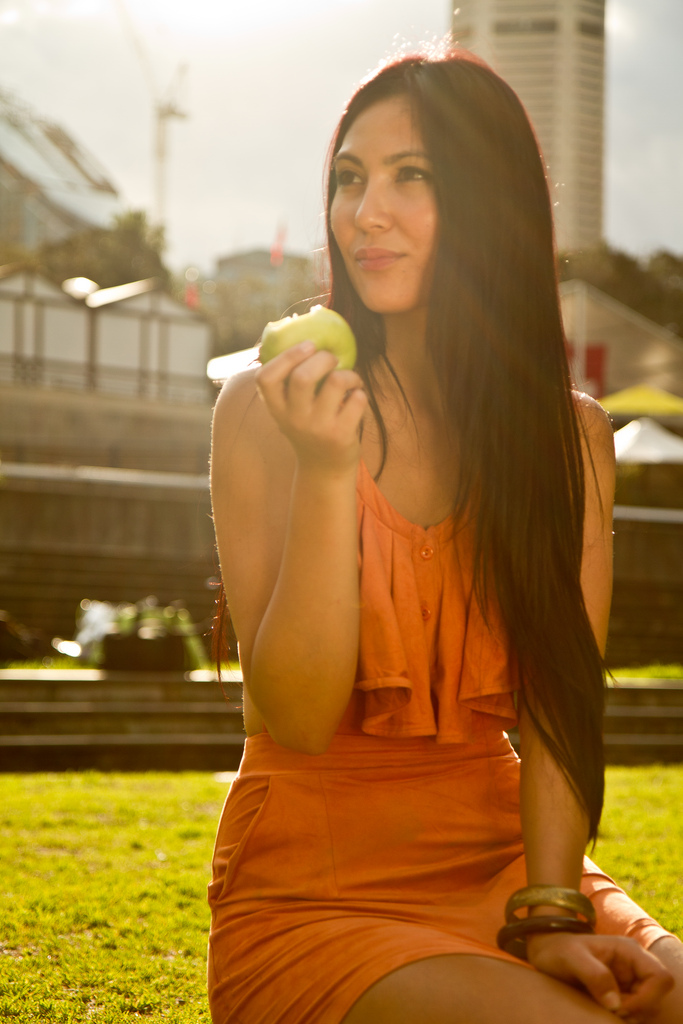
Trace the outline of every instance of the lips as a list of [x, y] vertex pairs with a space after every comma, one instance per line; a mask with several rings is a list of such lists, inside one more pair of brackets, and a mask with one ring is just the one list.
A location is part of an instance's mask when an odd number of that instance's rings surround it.
[[385, 269], [395, 264], [402, 257], [401, 253], [386, 249], [374, 248], [359, 248], [354, 255], [356, 261], [360, 268], [364, 270], [377, 271]]

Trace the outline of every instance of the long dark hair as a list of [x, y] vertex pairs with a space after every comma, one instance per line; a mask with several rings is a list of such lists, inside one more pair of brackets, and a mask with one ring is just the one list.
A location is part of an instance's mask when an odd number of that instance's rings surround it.
[[458, 484], [454, 500], [455, 512], [472, 519], [474, 535], [476, 596], [484, 610], [497, 600], [521, 680], [522, 696], [540, 734], [587, 812], [591, 839], [597, 834], [604, 793], [604, 761], [601, 731], [604, 700], [604, 665], [586, 613], [580, 582], [585, 491], [579, 423], [573, 398], [558, 296], [552, 214], [544, 163], [527, 115], [515, 92], [478, 58], [457, 49], [443, 56], [416, 55], [387, 64], [359, 88], [342, 116], [331, 147], [326, 209], [331, 279], [330, 305], [349, 321], [359, 341], [359, 364], [380, 429], [385, 457], [388, 439], [376, 402], [374, 370], [386, 359], [383, 320], [364, 306], [352, 286], [330, 226], [330, 208], [336, 190], [332, 162], [355, 118], [374, 103], [395, 96], [407, 96], [433, 166], [440, 230], [426, 341], [441, 385], [444, 411], [458, 449]]

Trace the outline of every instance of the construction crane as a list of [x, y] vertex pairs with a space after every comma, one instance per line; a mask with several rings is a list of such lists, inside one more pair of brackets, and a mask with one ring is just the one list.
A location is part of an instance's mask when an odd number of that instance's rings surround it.
[[153, 174], [153, 212], [154, 222], [161, 227], [165, 227], [166, 201], [166, 166], [168, 151], [167, 137], [168, 123], [172, 118], [184, 119], [189, 115], [178, 106], [177, 97], [181, 90], [187, 69], [186, 65], [179, 65], [171, 81], [165, 97], [160, 94], [156, 79], [148, 53], [137, 30], [124, 0], [114, 0], [115, 5], [123, 31], [135, 51], [152, 98], [154, 115]]

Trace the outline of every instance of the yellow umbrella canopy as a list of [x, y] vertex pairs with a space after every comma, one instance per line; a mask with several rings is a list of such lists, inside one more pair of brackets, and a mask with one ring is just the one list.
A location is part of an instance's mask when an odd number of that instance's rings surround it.
[[627, 388], [600, 399], [600, 402], [609, 413], [618, 415], [625, 414], [637, 416], [662, 416], [683, 415], [683, 399], [662, 389], [646, 385], [641, 385]]

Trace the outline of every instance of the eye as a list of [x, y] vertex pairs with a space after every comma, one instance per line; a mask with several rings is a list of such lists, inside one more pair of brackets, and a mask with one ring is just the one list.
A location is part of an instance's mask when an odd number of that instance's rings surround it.
[[360, 183], [360, 176], [354, 169], [342, 167], [335, 169], [335, 182], [337, 187], [346, 187]]
[[423, 167], [415, 165], [403, 165], [398, 170], [397, 177], [397, 181], [401, 182], [418, 181], [425, 181], [430, 182], [432, 179], [432, 174]]

